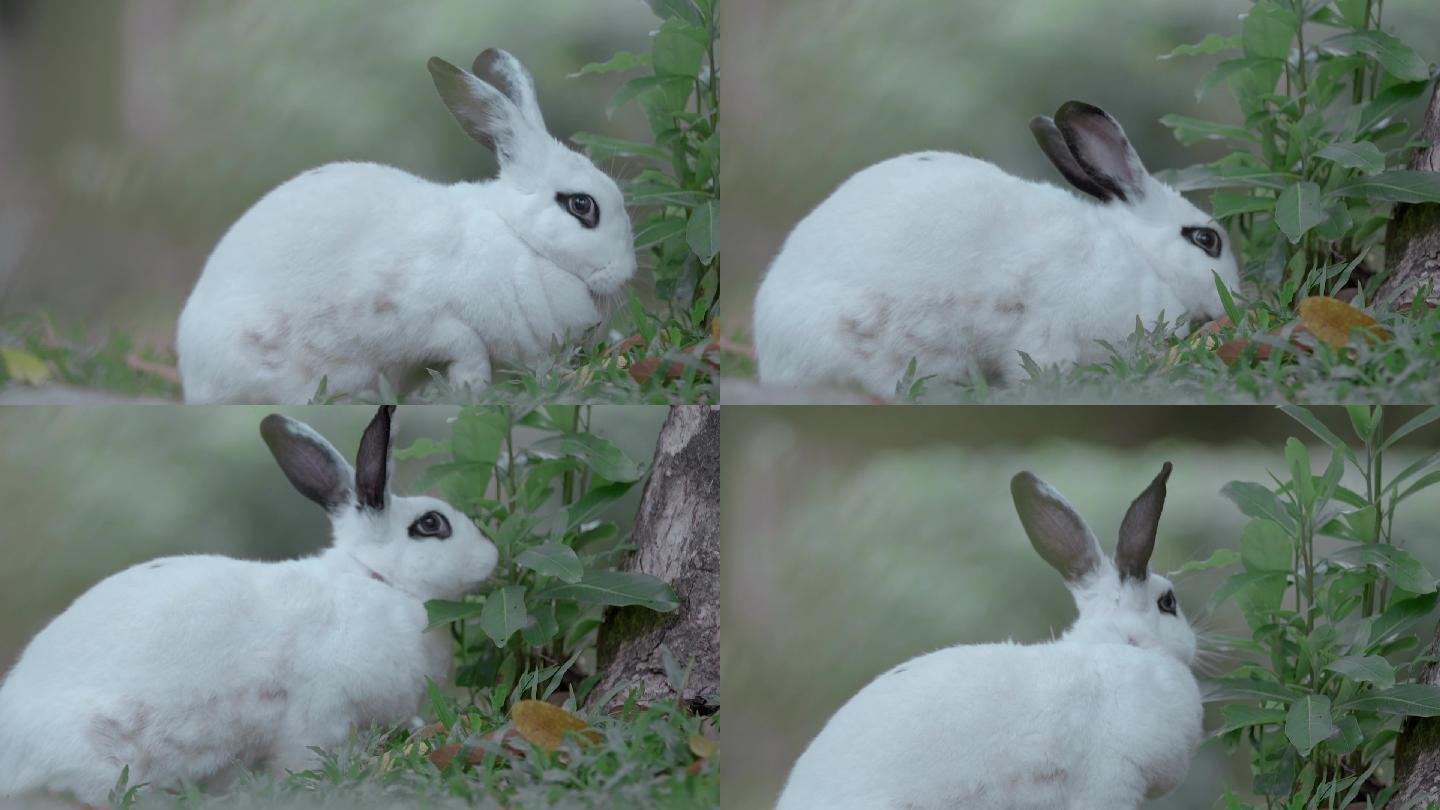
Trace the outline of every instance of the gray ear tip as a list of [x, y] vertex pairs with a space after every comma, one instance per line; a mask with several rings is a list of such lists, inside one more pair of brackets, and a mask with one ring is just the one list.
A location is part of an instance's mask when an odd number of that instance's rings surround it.
[[1063, 119], [1086, 115], [1098, 115], [1108, 118], [1110, 117], [1102, 108], [1080, 100], [1069, 100], [1062, 104], [1056, 113], [1055, 119]]
[[1173, 465], [1169, 461], [1165, 461], [1163, 464], [1160, 472], [1155, 479], [1155, 483], [1163, 487], [1168, 481], [1168, 479], [1173, 469]]
[[271, 413], [262, 419], [259, 427], [262, 438], [269, 444], [287, 434], [292, 433], [290, 426], [293, 420], [278, 413]]
[[437, 77], [450, 77], [459, 75], [463, 75], [463, 71], [458, 67], [439, 57], [431, 57], [427, 62], [427, 68], [431, 74]]
[[1030, 130], [1035, 133], [1047, 133], [1056, 130], [1054, 121], [1052, 117], [1041, 115], [1036, 115], [1030, 120], [1028, 125]]
[[1040, 479], [1029, 471], [1023, 471], [1012, 477], [1010, 485], [1013, 498], [1017, 503], [1030, 500], [1044, 485]]

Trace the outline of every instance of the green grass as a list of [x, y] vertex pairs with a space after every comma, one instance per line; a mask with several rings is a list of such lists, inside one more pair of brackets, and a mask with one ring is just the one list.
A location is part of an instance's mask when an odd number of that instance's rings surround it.
[[[506, 731], [513, 727], [508, 719], [484, 706], [446, 707], [456, 719], [446, 731], [424, 739], [415, 731], [374, 729], [354, 736], [343, 750], [321, 753], [313, 769], [283, 777], [246, 772], [224, 791], [207, 792], [192, 784], [169, 791], [118, 784], [110, 799], [113, 807], [158, 808], [384, 807], [431, 808], [463, 807], [682, 810], [719, 807], [719, 754], [703, 760], [692, 749], [692, 736], [718, 737], [719, 715], [699, 719], [672, 702], [641, 708], [630, 705], [616, 717], [599, 712], [576, 712], [599, 733], [594, 742], [569, 734], [559, 749], [548, 752]], [[447, 768], [439, 768], [429, 753], [449, 743], [463, 746]], [[479, 752], [479, 763], [465, 767], [471, 751]]]
[[[1285, 325], [1274, 335], [1275, 325], [1291, 321], [1264, 304], [1237, 303], [1238, 326], [1225, 328], [1214, 340], [1179, 337], [1173, 325], [1138, 326], [1125, 340], [1103, 344], [1107, 357], [1101, 363], [1042, 367], [1026, 362], [1027, 379], [1001, 389], [979, 381], [950, 381], [910, 375], [897, 387], [896, 400], [917, 403], [1049, 404], [1101, 404], [1176, 403], [1243, 404], [1287, 402], [1339, 404], [1433, 402], [1440, 398], [1440, 311], [1376, 313], [1379, 325], [1390, 332], [1389, 340], [1371, 342], [1356, 335], [1346, 348], [1336, 349], [1305, 333], [1293, 334], [1294, 325]], [[726, 377], [754, 377], [754, 362], [736, 351], [721, 358]], [[1247, 339], [1253, 344], [1229, 364], [1216, 352], [1217, 343]], [[1257, 358], [1265, 343], [1273, 349], [1268, 359]]]
[[[452, 388], [437, 369], [431, 382], [402, 396], [387, 388], [336, 397], [320, 387], [312, 401], [319, 403], [503, 404], [527, 407], [555, 403], [579, 404], [600, 403], [647, 404], [708, 403], [718, 399], [706, 346], [694, 344], [688, 330], [682, 330], [674, 319], [662, 319], [641, 309], [619, 315], [613, 327], [634, 335], [623, 348], [598, 344], [594, 348], [556, 347], [552, 355], [529, 368], [498, 368], [491, 386], [477, 390]], [[0, 360], [0, 387], [58, 383], [118, 395], [178, 400], [181, 392], [173, 349], [137, 347], [134, 340], [120, 331], [99, 335], [81, 325], [58, 326], [46, 313], [14, 319], [0, 325], [0, 349], [8, 352]], [[659, 370], [648, 375], [631, 372], [651, 366]]]

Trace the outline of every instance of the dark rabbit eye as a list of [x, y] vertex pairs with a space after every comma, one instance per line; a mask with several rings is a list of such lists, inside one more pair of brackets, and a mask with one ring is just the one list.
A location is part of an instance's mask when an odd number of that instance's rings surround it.
[[432, 511], [424, 514], [413, 522], [409, 529], [409, 536], [417, 539], [428, 538], [446, 539], [451, 536], [451, 526], [446, 517], [438, 512]]
[[1173, 591], [1166, 591], [1157, 601], [1157, 606], [1161, 612], [1171, 615], [1177, 615], [1177, 605], [1175, 596]]
[[558, 193], [555, 200], [570, 214], [576, 218], [584, 228], [593, 229], [598, 225], [600, 214], [599, 207], [591, 195], [580, 193], [572, 194]]
[[1183, 227], [1181, 231], [1182, 237], [1201, 249], [1212, 258], [1218, 258], [1222, 248], [1221, 236], [1213, 229], [1208, 227]]

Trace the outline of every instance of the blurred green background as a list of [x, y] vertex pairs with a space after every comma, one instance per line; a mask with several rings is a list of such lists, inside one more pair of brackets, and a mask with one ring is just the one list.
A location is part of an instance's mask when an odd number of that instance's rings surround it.
[[[749, 326], [755, 288], [791, 228], [851, 174], [882, 159], [907, 152], [935, 149], [973, 153], [1021, 177], [1064, 183], [1037, 148], [1026, 126], [1033, 114], [1050, 114], [1068, 99], [1088, 100], [1116, 115], [1151, 171], [1211, 160], [1224, 153], [1214, 144], [1183, 148], [1157, 119], [1169, 112], [1223, 121], [1239, 121], [1239, 113], [1223, 85], [1197, 104], [1193, 88], [1221, 56], [1156, 59], [1178, 45], [1200, 41], [1207, 33], [1237, 34], [1248, 0], [1211, 0], [1183, 3], [1172, 0], [1009, 0], [930, 0], [900, 4], [883, 0], [725, 0], [726, 43], [740, 58], [728, 59], [722, 104], [729, 123], [724, 136], [725, 240], [726, 261], [723, 297], [727, 334]], [[1440, 61], [1440, 4], [1432, 0], [1392, 0], [1384, 5], [1384, 23], [1431, 61]], [[1208, 208], [1208, 193], [1196, 198]], [[1410, 112], [1418, 122], [1422, 105]]]
[[[7, 671], [29, 638], [92, 584], [130, 565], [167, 554], [214, 553], [250, 559], [286, 559], [316, 552], [329, 543], [329, 523], [322, 510], [292, 489], [259, 436], [258, 423], [266, 414], [276, 410], [313, 425], [351, 460], [374, 409], [368, 406], [256, 407], [18, 407], [0, 408], [0, 633], [0, 673]], [[649, 465], [667, 408], [594, 406], [591, 431], [611, 440], [632, 458]], [[419, 438], [448, 439], [457, 407], [429, 406], [399, 408], [397, 447], [407, 447]], [[641, 491], [638, 487], [599, 518], [618, 522], [623, 535], [631, 527]], [[407, 486], [437, 459], [398, 462], [396, 493], [417, 495]], [[525, 446], [540, 435], [523, 428], [516, 432], [517, 445]]]
[[[1152, 568], [1165, 573], [1221, 547], [1236, 548], [1246, 519], [1218, 490], [1235, 479], [1269, 483], [1267, 469], [1284, 476], [1283, 444], [1290, 435], [1307, 442], [1318, 470], [1330, 453], [1279, 410], [1265, 408], [1017, 407], [727, 408], [722, 421], [722, 678], [726, 715], [725, 808], [771, 808], [791, 764], [836, 709], [876, 675], [913, 656], [959, 643], [1048, 640], [1073, 621], [1074, 607], [1060, 578], [1030, 547], [1014, 513], [1007, 482], [1023, 468], [1054, 484], [1084, 515], [1109, 552], [1125, 509], [1168, 459], [1175, 464]], [[1194, 760], [1187, 782], [1169, 797], [1146, 808], [1209, 808], [1227, 783], [1248, 788], [1248, 759], [1228, 759], [1220, 747], [1206, 744]], [[1393, 528], [1431, 571], [1440, 571], [1440, 493], [1433, 489], [1402, 503]], [[1182, 576], [1176, 588], [1187, 616], [1219, 632], [1247, 635], [1242, 617], [1228, 606], [1207, 618], [1198, 616], [1225, 571]], [[1432, 424], [1403, 439], [1386, 458], [1386, 470], [1396, 470], [1440, 445], [1440, 425]], [[1343, 409], [1316, 411], [1342, 438], [1352, 436]], [[1391, 431], [1418, 411], [1396, 407], [1385, 412]], [[1427, 641], [1434, 625], [1419, 630]]]
[[643, 0], [428, 0], [424, 4], [361, 0], [303, 3], [290, 0], [110, 0], [0, 0], [0, 318], [48, 309], [63, 321], [131, 331], [143, 345], [172, 346], [175, 319], [208, 254], [230, 223], [269, 189], [309, 167], [342, 159], [387, 163], [436, 181], [478, 180], [494, 171], [493, 156], [467, 139], [438, 99], [424, 64], [433, 55], [467, 66], [481, 49], [497, 45], [513, 52], [533, 73], [549, 128], [562, 140], [580, 129], [617, 137], [648, 139], [648, 127], [634, 108], [607, 120], [604, 106], [624, 75], [567, 78], [588, 62], [608, 59], [617, 49], [648, 49], [649, 33], [659, 24]]

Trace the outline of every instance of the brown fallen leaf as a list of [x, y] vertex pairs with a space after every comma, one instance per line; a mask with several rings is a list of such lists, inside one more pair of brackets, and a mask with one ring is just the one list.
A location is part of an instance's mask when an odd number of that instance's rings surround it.
[[[644, 384], [650, 377], [656, 373], [662, 362], [661, 358], [650, 357], [638, 360], [631, 364], [628, 369], [630, 376], [638, 383]], [[665, 372], [665, 381], [669, 382], [677, 379], [684, 374], [687, 365], [680, 361], [670, 361], [666, 367]], [[712, 343], [706, 346], [702, 354], [702, 360], [712, 373], [719, 373], [719, 364], [710, 356], [718, 350], [718, 344]], [[690, 347], [684, 351], [690, 351], [694, 347]]]
[[554, 751], [561, 746], [566, 732], [577, 732], [580, 737], [598, 743], [602, 738], [587, 722], [561, 708], [541, 700], [522, 700], [512, 708], [511, 716], [515, 729], [525, 740], [546, 751]]
[[[462, 749], [463, 745], [459, 743], [450, 743], [436, 748], [429, 753], [429, 758], [436, 767], [442, 770], [448, 768]], [[471, 767], [480, 763], [483, 759], [487, 752], [482, 749], [472, 748], [468, 753], [463, 767]]]
[[688, 741], [689, 747], [693, 754], [702, 759], [713, 757], [719, 749], [718, 742], [710, 738], [700, 734], [695, 734], [690, 736]]
[[1362, 330], [1381, 342], [1390, 340], [1392, 335], [1378, 324], [1372, 316], [1340, 300], [1324, 296], [1311, 296], [1302, 300], [1299, 305], [1300, 321], [1310, 333], [1333, 348], [1342, 348], [1349, 344], [1352, 331]]

